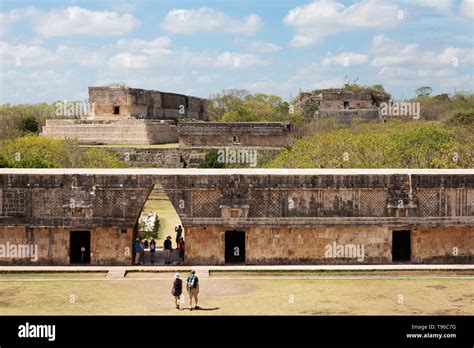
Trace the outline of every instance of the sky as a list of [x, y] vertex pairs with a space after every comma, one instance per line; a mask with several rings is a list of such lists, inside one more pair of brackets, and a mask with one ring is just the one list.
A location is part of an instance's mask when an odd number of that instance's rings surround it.
[[232, 88], [277, 95], [288, 101], [302, 91], [341, 86], [354, 82], [364, 85], [382, 84], [394, 99], [411, 98], [419, 86], [431, 86], [434, 93], [474, 92], [474, 0], [362, 0], [348, 1], [340, 0], [298, 1], [266, 0], [120, 1], [43, 1], [0, 0], [0, 103], [15, 104], [87, 99], [89, 86], [125, 84], [131, 87], [157, 90], [206, 97], [223, 90]]

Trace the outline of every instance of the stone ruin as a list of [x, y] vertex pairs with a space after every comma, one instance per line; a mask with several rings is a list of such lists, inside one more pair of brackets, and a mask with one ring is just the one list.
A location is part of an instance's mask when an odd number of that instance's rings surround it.
[[359, 118], [365, 121], [384, 121], [380, 111], [380, 104], [390, 100], [390, 95], [383, 91], [360, 91], [356, 92], [343, 89], [324, 89], [311, 92], [301, 92], [295, 103], [295, 108], [301, 110], [306, 117], [311, 118], [332, 118], [344, 123], [351, 123], [354, 118]]
[[282, 148], [290, 144], [293, 128], [293, 124], [286, 122], [184, 122], [179, 125], [179, 145], [181, 148], [204, 147], [257, 147]]
[[55, 137], [76, 139], [83, 144], [151, 144], [174, 143], [178, 142], [178, 133], [176, 122], [178, 118], [190, 118], [204, 121], [208, 119], [206, 100], [195, 97], [172, 93], [132, 88], [124, 86], [109, 86], [105, 87], [89, 87], [89, 93], [90, 111], [89, 115], [68, 119], [51, 119], [46, 121], [42, 134]]

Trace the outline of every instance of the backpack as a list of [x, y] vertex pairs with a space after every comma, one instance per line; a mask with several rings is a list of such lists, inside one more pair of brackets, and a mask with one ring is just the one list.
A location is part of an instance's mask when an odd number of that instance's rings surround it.
[[190, 276], [188, 279], [188, 287], [191, 288], [197, 288], [198, 284], [198, 280], [197, 276]]
[[174, 296], [178, 296], [181, 295], [182, 291], [182, 280], [180, 279], [175, 279], [174, 283], [173, 284], [172, 293]]

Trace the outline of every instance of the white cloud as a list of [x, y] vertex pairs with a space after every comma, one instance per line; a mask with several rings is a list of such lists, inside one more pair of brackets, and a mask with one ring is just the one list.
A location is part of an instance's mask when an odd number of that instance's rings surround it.
[[265, 77], [264, 78], [254, 81], [245, 83], [240, 85], [240, 88], [243, 89], [247, 90], [251, 92], [259, 92], [272, 90], [275, 86], [275, 80], [274, 82], [271, 78]]
[[388, 81], [388, 83], [406, 88], [412, 88], [415, 86], [425, 85], [440, 88], [445, 90], [448, 88], [474, 88], [474, 80], [472, 74], [467, 74], [459, 73], [456, 69], [450, 68], [441, 69], [431, 68], [422, 69], [416, 68], [394, 67], [383, 67], [379, 73], [379, 78], [383, 81]]
[[254, 41], [250, 43], [249, 49], [254, 52], [264, 53], [269, 52], [276, 52], [281, 50], [281, 47], [273, 43], [258, 41]]
[[215, 62], [214, 66], [220, 68], [245, 68], [257, 66], [261, 66], [269, 64], [269, 62], [253, 54], [247, 53], [232, 53], [227, 51], [218, 55]]
[[443, 51], [439, 52], [431, 50], [423, 50], [416, 44], [411, 44], [403, 45], [382, 35], [376, 35], [372, 40], [370, 50], [375, 56], [371, 61], [370, 64], [377, 67], [395, 66], [404, 65], [415, 65], [420, 66], [420, 68], [446, 65], [454, 67], [474, 65], [474, 48], [466, 48], [446, 47]]
[[206, 84], [208, 84], [214, 82], [217, 78], [218, 76], [213, 74], [211, 75], [203, 75], [198, 77], [196, 81], [199, 83]]
[[135, 11], [136, 7], [136, 5], [135, 4], [122, 2], [123, 3], [115, 3], [112, 7], [113, 10], [119, 12], [131, 12]]
[[36, 45], [29, 45], [21, 44], [15, 45], [1, 40], [0, 45], [0, 58], [2, 70], [13, 68], [17, 69], [37, 67], [48, 67], [52, 68], [56, 66], [63, 65], [70, 66], [76, 64], [87, 67], [97, 67], [101, 66], [107, 55], [107, 50], [102, 48], [97, 50], [92, 50], [86, 47], [76, 47], [64, 45], [60, 45], [53, 52], [44, 47]]
[[116, 46], [120, 49], [124, 49], [132, 51], [136, 51], [149, 54], [166, 53], [171, 52], [165, 48], [172, 45], [172, 41], [167, 37], [160, 37], [149, 41], [140, 39], [136, 39], [128, 40], [122, 39], [117, 42]]
[[453, 5], [453, 1], [451, 0], [409, 0], [409, 3], [423, 7], [426, 7], [436, 9], [436, 10], [447, 14], [451, 12], [452, 10]]
[[7, 12], [0, 13], [0, 36], [6, 36], [9, 32], [9, 25], [18, 21], [26, 19], [32, 18], [38, 14], [38, 10], [32, 6], [27, 6], [29, 7], [18, 9], [14, 9]]
[[342, 66], [346, 67], [363, 64], [369, 61], [368, 55], [354, 53], [348, 52], [343, 52], [337, 55], [329, 55], [322, 60], [321, 63], [322, 66]]
[[472, 0], [463, 0], [460, 4], [458, 10], [461, 15], [469, 18], [474, 18], [474, 1]]
[[138, 25], [138, 21], [132, 14], [120, 14], [116, 12], [108, 11], [93, 11], [77, 7], [69, 7], [65, 9], [56, 9], [36, 16], [34, 20], [33, 29], [41, 35], [45, 37], [55, 37], [73, 35], [106, 36], [122, 35], [130, 32]]
[[71, 97], [70, 91], [71, 85], [69, 82], [71, 79], [71, 75], [69, 72], [61, 73], [51, 70], [26, 71], [18, 70], [0, 71], [0, 80], [2, 84], [8, 85], [9, 88], [5, 88], [0, 95], [0, 103], [10, 102], [8, 103], [29, 103], [33, 101], [40, 102], [51, 101], [61, 99], [66, 99]]
[[163, 29], [169, 32], [177, 34], [194, 34], [200, 32], [212, 32], [239, 33], [251, 35], [256, 33], [263, 25], [261, 18], [255, 14], [251, 14], [245, 17], [240, 20], [232, 18], [224, 12], [207, 7], [203, 7], [196, 10], [176, 9], [170, 10], [161, 25]]
[[13, 45], [4, 41], [0, 43], [0, 58], [2, 69], [7, 68], [15, 68], [43, 66], [55, 62], [56, 58], [54, 54], [45, 48], [38, 46], [30, 46], [21, 44], [17, 45]]
[[346, 7], [345, 5], [332, 0], [320, 0], [297, 7], [289, 11], [288, 15], [284, 18], [283, 23], [288, 26], [293, 28], [295, 33], [290, 43], [292, 47], [302, 47], [311, 45], [322, 41], [325, 37], [343, 32], [353, 31], [359, 29], [384, 28], [397, 25], [400, 21], [398, 17], [400, 8], [396, 5], [376, 0], [365, 0]]

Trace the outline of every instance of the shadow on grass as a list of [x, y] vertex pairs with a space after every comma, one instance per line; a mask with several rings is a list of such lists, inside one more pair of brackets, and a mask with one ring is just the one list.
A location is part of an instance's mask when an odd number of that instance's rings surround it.
[[[209, 308], [202, 307], [194, 308], [193, 306], [192, 311], [212, 311], [221, 309], [219, 307]], [[190, 310], [190, 308], [188, 307], [184, 307], [180, 310]]]

